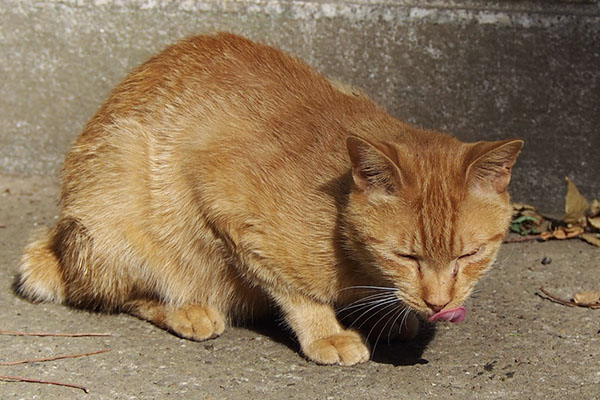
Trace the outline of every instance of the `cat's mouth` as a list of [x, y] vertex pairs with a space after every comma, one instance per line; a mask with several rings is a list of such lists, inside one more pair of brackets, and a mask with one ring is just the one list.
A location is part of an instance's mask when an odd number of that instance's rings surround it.
[[434, 314], [429, 317], [429, 322], [441, 321], [445, 321], [455, 323], [459, 323], [465, 320], [466, 314], [466, 310], [464, 306], [460, 306], [455, 308], [441, 311]]

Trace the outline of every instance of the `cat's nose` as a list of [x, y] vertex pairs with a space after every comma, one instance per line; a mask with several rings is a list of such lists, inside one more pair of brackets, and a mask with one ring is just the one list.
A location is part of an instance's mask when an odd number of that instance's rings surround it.
[[435, 313], [436, 313], [442, 310], [448, 303], [447, 301], [445, 304], [436, 304], [425, 301], [425, 302], [430, 309]]

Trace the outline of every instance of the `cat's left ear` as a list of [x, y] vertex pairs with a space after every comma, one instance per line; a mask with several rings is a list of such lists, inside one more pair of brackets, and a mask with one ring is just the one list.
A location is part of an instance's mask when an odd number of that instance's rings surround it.
[[376, 191], [383, 192], [390, 194], [397, 192], [402, 182], [401, 173], [398, 165], [397, 154], [393, 147], [386, 143], [373, 143], [361, 138], [354, 136], [349, 136], [346, 141], [347, 148], [352, 165], [352, 175], [355, 185], [360, 191], [367, 192], [372, 192]]
[[492, 142], [480, 142], [474, 143], [467, 153], [467, 161], [466, 178], [470, 185], [485, 186], [491, 186], [497, 193], [501, 193], [505, 192], [510, 181], [511, 173], [512, 168], [523, 146], [524, 141], [517, 139]]

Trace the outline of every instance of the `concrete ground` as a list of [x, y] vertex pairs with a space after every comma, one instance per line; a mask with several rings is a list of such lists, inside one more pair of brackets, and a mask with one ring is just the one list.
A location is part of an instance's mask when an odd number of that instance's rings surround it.
[[[362, 88], [393, 115], [424, 127], [452, 132], [464, 140], [490, 140], [522, 136], [527, 143], [515, 169], [512, 190], [517, 200], [528, 202], [553, 215], [561, 215], [564, 176], [569, 175], [588, 198], [600, 197], [600, 134], [600, 0], [532, 0], [514, 1], [472, 0], [186, 0], [2, 0], [0, 10], [0, 330], [59, 332], [108, 332], [110, 337], [25, 337], [0, 335], [0, 363], [109, 349], [106, 353], [80, 358], [8, 366], [0, 364], [0, 375], [35, 378], [84, 385], [91, 393], [72, 388], [0, 380], [0, 399], [259, 399], [437, 399], [600, 399], [600, 311], [558, 305], [535, 295], [540, 285], [563, 298], [585, 289], [600, 290], [599, 250], [579, 241], [509, 244], [502, 249], [498, 262], [469, 301], [467, 320], [463, 324], [430, 326], [419, 341], [407, 344], [378, 344], [372, 362], [351, 368], [317, 366], [300, 357], [294, 340], [276, 325], [228, 329], [221, 338], [201, 344], [183, 340], [130, 316], [94, 314], [48, 304], [33, 305], [13, 295], [11, 287], [20, 254], [35, 226], [54, 224], [58, 194], [56, 174], [72, 142], [115, 85], [134, 67], [158, 50], [184, 36], [220, 30], [232, 31], [279, 47], [303, 59], [325, 74]], [[552, 264], [541, 264], [542, 257], [551, 257]]]
[[[379, 344], [371, 362], [353, 367], [319, 366], [305, 360], [297, 353], [295, 342], [275, 324], [251, 329], [230, 328], [218, 339], [200, 343], [180, 339], [147, 323], [126, 315], [105, 315], [73, 310], [63, 306], [46, 304], [34, 305], [15, 296], [10, 289], [22, 248], [36, 226], [53, 224], [58, 194], [56, 179], [44, 177], [11, 177], [0, 174], [0, 329], [19, 331], [111, 333], [111, 337], [85, 337], [77, 338], [0, 336], [0, 362], [47, 357], [111, 349], [106, 353], [80, 358], [0, 367], [0, 375], [27, 377], [82, 385], [89, 389], [89, 395], [78, 389], [38, 384], [0, 381], [0, 399], [282, 399], [291, 398], [316, 399], [600, 399], [600, 310], [567, 307], [553, 303], [536, 295], [540, 285], [564, 298], [584, 289], [600, 289], [599, 250], [579, 241], [509, 244], [504, 246], [496, 264], [467, 304], [469, 312], [464, 323], [456, 325], [443, 324], [425, 329], [423, 339], [407, 344]], [[551, 257], [552, 263], [545, 265], [541, 263], [542, 257]]]
[[0, 4], [0, 173], [19, 175], [50, 175], [59, 169], [69, 146], [114, 87], [130, 70], [167, 45], [185, 36], [222, 30], [241, 34], [292, 53], [323, 73], [360, 88], [394, 116], [420, 126], [449, 132], [466, 141], [524, 138], [526, 144], [514, 172], [513, 189], [521, 201], [536, 204], [545, 212], [560, 216], [565, 176], [569, 175], [587, 197], [600, 197], [600, 159], [597, 152], [600, 147], [600, 0], [333, 0], [188, 0], [184, 1], [136, 0], [3, 0]]

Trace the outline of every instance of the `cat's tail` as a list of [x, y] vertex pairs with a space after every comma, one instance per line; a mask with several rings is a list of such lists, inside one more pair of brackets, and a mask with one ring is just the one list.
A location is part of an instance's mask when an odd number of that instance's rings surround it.
[[45, 229], [37, 233], [32, 242], [27, 246], [21, 260], [18, 277], [14, 284], [15, 291], [20, 295], [34, 302], [49, 302], [62, 303], [64, 299], [65, 286], [62, 277], [60, 263], [58, 258], [52, 247], [54, 232], [49, 229]]

